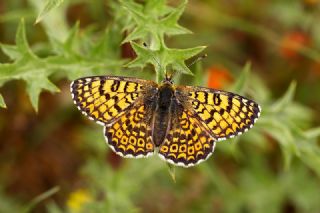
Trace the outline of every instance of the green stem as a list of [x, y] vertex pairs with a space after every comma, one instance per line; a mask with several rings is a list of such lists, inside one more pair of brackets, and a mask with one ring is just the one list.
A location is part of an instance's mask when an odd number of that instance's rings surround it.
[[159, 83], [161, 82], [163, 77], [162, 78], [161, 72], [162, 72], [161, 68], [157, 71], [156, 72], [156, 82]]

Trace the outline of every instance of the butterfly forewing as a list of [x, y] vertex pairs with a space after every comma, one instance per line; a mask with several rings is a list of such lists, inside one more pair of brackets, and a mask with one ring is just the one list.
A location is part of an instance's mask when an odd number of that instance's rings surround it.
[[246, 131], [253, 126], [260, 114], [260, 106], [253, 101], [236, 94], [219, 90], [217, 90], [199, 87], [179, 86], [177, 89], [177, 95], [188, 109], [192, 111], [194, 115], [198, 118], [206, 129], [210, 132], [212, 136], [218, 140], [223, 140], [240, 134]]
[[93, 77], [88, 77], [75, 80], [71, 85], [71, 92], [75, 103], [79, 109], [81, 111], [91, 119], [103, 125], [107, 125], [113, 122], [127, 112], [125, 111], [132, 107], [137, 100], [142, 99], [147, 95], [145, 94], [157, 85], [154, 82], [150, 81], [133, 78], [110, 76], [97, 76]]

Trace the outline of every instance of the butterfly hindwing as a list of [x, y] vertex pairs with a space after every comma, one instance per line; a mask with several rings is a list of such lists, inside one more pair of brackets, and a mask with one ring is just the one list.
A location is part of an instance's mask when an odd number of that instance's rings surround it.
[[177, 88], [177, 92], [186, 106], [192, 109], [194, 113], [212, 135], [214, 137], [218, 140], [222, 140], [236, 136], [246, 131], [253, 126], [260, 114], [260, 106], [256, 103], [239, 95], [228, 92], [200, 87], [181, 86]]
[[78, 79], [72, 82], [71, 87], [71, 91], [73, 99], [80, 111], [91, 119], [102, 125], [111, 123], [121, 116], [126, 113], [126, 110], [130, 109], [137, 100], [145, 95], [146, 91], [155, 86], [155, 82], [133, 78], [112, 76], [95, 76], [93, 77], [87, 77]]
[[180, 166], [187, 167], [192, 166], [201, 162], [205, 160], [213, 153], [215, 144], [215, 140], [205, 129], [193, 115], [187, 109], [180, 105], [174, 103], [171, 107], [173, 108], [170, 121], [170, 127], [168, 131], [164, 141], [159, 148], [159, 154], [161, 158], [167, 161], [172, 164]]
[[150, 110], [147, 106], [143, 104], [139, 104], [131, 108], [127, 113], [123, 115], [115, 122], [110, 125], [105, 127], [105, 137], [110, 147], [118, 154], [124, 157], [146, 157], [152, 155], [154, 151], [154, 146], [152, 140], [151, 119]]

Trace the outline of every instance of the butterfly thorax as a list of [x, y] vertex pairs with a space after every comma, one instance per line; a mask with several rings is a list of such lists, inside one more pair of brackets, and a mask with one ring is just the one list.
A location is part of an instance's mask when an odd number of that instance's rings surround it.
[[157, 104], [154, 116], [154, 121], [153, 126], [154, 124], [153, 133], [153, 139], [154, 143], [157, 147], [161, 145], [163, 142], [167, 132], [168, 126], [169, 128], [170, 112], [172, 100], [174, 96], [174, 89], [171, 83], [169, 82], [165, 82], [160, 85], [158, 92], [157, 100]]

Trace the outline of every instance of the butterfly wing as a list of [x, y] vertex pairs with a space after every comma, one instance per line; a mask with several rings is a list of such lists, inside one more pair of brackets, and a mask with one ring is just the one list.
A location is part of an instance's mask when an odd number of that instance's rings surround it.
[[179, 86], [176, 90], [177, 97], [182, 104], [193, 112], [192, 114], [198, 118], [206, 129], [210, 132], [212, 136], [218, 140], [222, 140], [239, 135], [251, 128], [260, 115], [261, 109], [259, 105], [253, 101], [239, 95], [221, 90], [217, 90], [200, 87], [183, 86]]
[[167, 131], [167, 134], [162, 144], [159, 148], [159, 156], [164, 160], [172, 164], [180, 166], [187, 167], [193, 166], [205, 160], [213, 153], [215, 144], [215, 140], [207, 131], [194, 115], [190, 111], [179, 104], [175, 101], [173, 101], [171, 107], [171, 112], [169, 128]]
[[71, 83], [71, 92], [74, 102], [80, 111], [91, 119], [102, 125], [109, 125], [126, 113], [126, 111], [133, 107], [136, 102], [148, 96], [152, 96], [156, 91], [157, 84], [152, 81], [149, 81], [135, 78], [112, 76], [95, 76], [91, 77], [87, 77], [78, 79]]
[[120, 116], [120, 118], [109, 126], [106, 126], [104, 131], [107, 142], [112, 149], [114, 151], [121, 156], [126, 157], [136, 158], [143, 157], [147, 157], [153, 154], [154, 150], [154, 146], [152, 140], [152, 131], [151, 127], [152, 117], [152, 112], [154, 109], [154, 105], [150, 105], [145, 103], [141, 103], [136, 105], [130, 109], [124, 114]]

